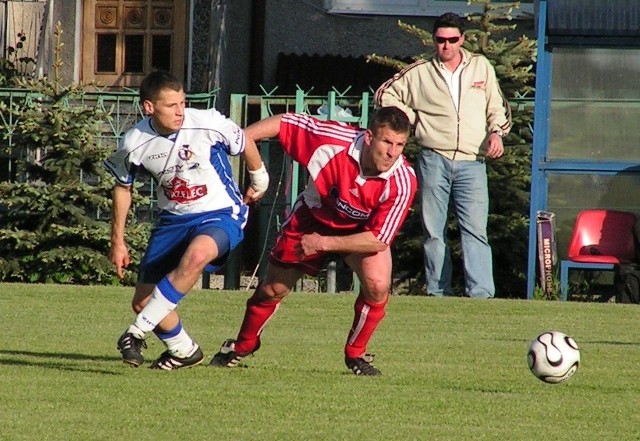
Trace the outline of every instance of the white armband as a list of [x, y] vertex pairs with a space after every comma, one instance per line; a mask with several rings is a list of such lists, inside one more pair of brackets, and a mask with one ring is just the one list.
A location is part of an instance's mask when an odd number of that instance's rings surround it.
[[261, 166], [258, 170], [248, 170], [250, 180], [250, 184], [251, 188], [255, 191], [255, 195], [259, 195], [267, 191], [269, 183], [269, 176], [263, 162]]

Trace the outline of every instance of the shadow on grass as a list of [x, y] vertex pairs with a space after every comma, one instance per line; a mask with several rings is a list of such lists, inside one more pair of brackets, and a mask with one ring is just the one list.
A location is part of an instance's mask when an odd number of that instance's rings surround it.
[[[69, 361], [109, 362], [114, 361], [121, 361], [120, 357], [102, 356], [96, 356], [74, 353], [63, 353], [41, 352], [14, 350], [0, 350], [0, 365], [15, 366], [30, 366], [58, 370], [62, 370], [78, 372], [98, 373], [108, 375], [122, 375], [122, 373], [103, 369], [86, 367], [86, 365], [75, 364], [68, 364]], [[29, 357], [38, 358], [42, 360], [32, 361], [17, 357]], [[7, 356], [14, 356], [14, 358], [4, 358], [5, 354]], [[61, 361], [53, 361], [56, 359]]]
[[[579, 347], [582, 344], [597, 344], [608, 345], [629, 346], [640, 346], [640, 342], [629, 342], [601, 340], [581, 340], [577, 342]], [[525, 343], [529, 342], [528, 340], [516, 338], [511, 339], [501, 338], [495, 339], [490, 339], [494, 341], [519, 342]]]
[[622, 342], [618, 341], [598, 340], [586, 340], [581, 343], [590, 344], [598, 344], [609, 345], [630, 346], [640, 346], [640, 342]]

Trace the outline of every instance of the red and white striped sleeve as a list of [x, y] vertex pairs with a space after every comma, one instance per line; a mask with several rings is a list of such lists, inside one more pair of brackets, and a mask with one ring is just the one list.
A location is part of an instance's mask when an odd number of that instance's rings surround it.
[[333, 121], [322, 121], [307, 115], [291, 113], [287, 113], [283, 115], [280, 125], [279, 139], [284, 150], [290, 157], [301, 164], [306, 167], [317, 148], [322, 145], [340, 143], [344, 145], [349, 145], [353, 140], [356, 134], [356, 128], [345, 124]]
[[399, 166], [388, 181], [388, 187], [383, 196], [380, 205], [372, 215], [365, 230], [371, 231], [380, 241], [390, 245], [394, 239], [405, 220], [412, 205], [417, 189], [417, 181], [415, 172], [411, 166], [405, 160], [400, 168]]

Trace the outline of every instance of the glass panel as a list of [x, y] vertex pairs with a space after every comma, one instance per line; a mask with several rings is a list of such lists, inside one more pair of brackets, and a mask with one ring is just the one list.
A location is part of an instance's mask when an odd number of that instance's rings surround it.
[[[340, 13], [365, 14], [385, 14], [400, 15], [423, 16], [436, 16], [449, 11], [464, 14], [472, 12], [480, 12], [482, 9], [482, 4], [470, 4], [468, 0], [324, 0], [325, 7], [329, 12]], [[521, 0], [520, 8], [514, 10], [514, 15], [517, 16], [524, 13], [533, 14], [533, 0]], [[505, 2], [512, 3], [512, 0], [494, 0], [494, 2]]]
[[152, 38], [152, 69], [159, 69], [169, 71], [171, 70], [171, 56], [172, 52], [171, 45], [171, 35], [154, 35]]
[[627, 174], [615, 175], [571, 174], [551, 174], [549, 178], [549, 187], [548, 210], [556, 214], [556, 231], [558, 244], [557, 248], [560, 258], [565, 258], [575, 218], [579, 211], [589, 208], [602, 208], [633, 212], [640, 216], [640, 198], [629, 197], [629, 195], [640, 194], [640, 175]]
[[[426, 3], [426, 0], [333, 0], [332, 5], [335, 7], [349, 7], [355, 9], [374, 9], [377, 7], [407, 7], [405, 6], [418, 7], [422, 3]], [[467, 0], [459, 0], [463, 2]]]
[[[468, 3], [468, 0], [432, 0], [430, 1], [439, 2], [460, 2], [465, 1], [463, 2]], [[513, 0], [492, 0], [492, 3], [514, 3]], [[533, 0], [519, 0], [519, 3], [524, 4], [531, 4], [535, 1]]]
[[549, 159], [625, 160], [640, 161], [640, 136], [636, 129], [640, 120], [640, 88], [636, 86], [640, 74], [640, 50], [600, 48], [556, 48], [553, 52], [552, 97], [551, 104], [549, 146]]
[[554, 99], [572, 99], [585, 98], [596, 100], [640, 99], [640, 90], [637, 86], [637, 79], [640, 72], [640, 49], [594, 48], [553, 48], [553, 73], [552, 82]]
[[144, 67], [144, 35], [125, 35], [125, 52], [124, 56], [125, 60], [124, 67], [124, 71], [130, 73], [143, 73]]
[[96, 39], [96, 43], [97, 47], [96, 51], [97, 55], [96, 66], [96, 71], [100, 73], [115, 73], [116, 69], [116, 48], [117, 34], [97, 34]]

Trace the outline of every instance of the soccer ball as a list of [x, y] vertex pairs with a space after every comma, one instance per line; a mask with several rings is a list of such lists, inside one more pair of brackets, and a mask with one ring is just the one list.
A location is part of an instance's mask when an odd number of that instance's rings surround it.
[[539, 335], [530, 343], [528, 351], [528, 364], [531, 371], [537, 378], [547, 383], [559, 383], [567, 380], [575, 373], [579, 366], [580, 360], [580, 354], [578, 346], [572, 337], [558, 331], [548, 331]]

